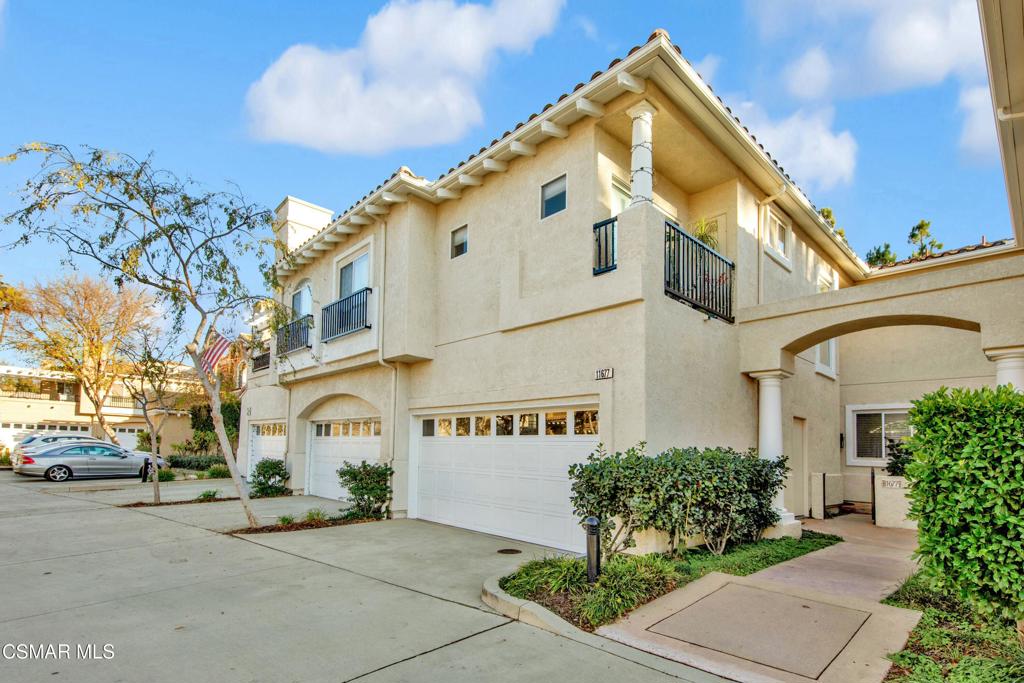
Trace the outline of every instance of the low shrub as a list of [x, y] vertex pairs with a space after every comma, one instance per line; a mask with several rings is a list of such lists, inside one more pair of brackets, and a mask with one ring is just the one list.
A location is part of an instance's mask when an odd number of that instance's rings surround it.
[[286, 495], [290, 492], [286, 485], [289, 475], [287, 468], [283, 460], [269, 458], [259, 461], [255, 466], [251, 482], [251, 497], [256, 498]]
[[317, 507], [308, 510], [304, 516], [304, 521], [309, 523], [324, 522], [328, 520], [328, 516], [326, 512], [323, 508]]
[[673, 561], [662, 555], [651, 554], [642, 556], [620, 555], [605, 564], [594, 588], [583, 597], [579, 604], [579, 610], [583, 619], [594, 627], [613, 621], [632, 609], [672, 590], [680, 577]]
[[[151, 449], [151, 436], [149, 432], [143, 429], [142, 431], [138, 432], [135, 450], [148, 453]], [[157, 450], [159, 451], [160, 444], [162, 443], [162, 437], [157, 437]]]
[[587, 462], [572, 465], [569, 470], [572, 486], [571, 500], [578, 518], [594, 516], [602, 520], [602, 546], [606, 555], [611, 556], [635, 545], [632, 534], [649, 527], [669, 534], [673, 548], [681, 539], [702, 535], [709, 550], [720, 555], [731, 542], [759, 539], [763, 530], [779, 520], [773, 504], [776, 494], [782, 489], [788, 469], [785, 458], [774, 460], [760, 458], [753, 450], [741, 453], [727, 447], [671, 449], [654, 456], [645, 455], [645, 443], [621, 453], [610, 454], [601, 449], [589, 457]]
[[193, 433], [192, 437], [184, 442], [172, 444], [171, 448], [176, 454], [185, 455], [193, 454], [200, 455], [213, 455], [219, 453], [219, 446], [217, 437], [215, 432], [195, 429]]
[[196, 498], [196, 500], [201, 502], [210, 501], [215, 499], [219, 497], [220, 493], [218, 490], [212, 489], [210, 490], [206, 490], [199, 494]]
[[289, 525], [294, 524], [295, 520], [294, 516], [288, 514], [279, 516], [277, 520], [278, 524], [283, 525]]
[[226, 464], [213, 464], [204, 472], [205, 478], [215, 479], [231, 478], [230, 470]]
[[563, 592], [576, 594], [587, 587], [586, 563], [581, 558], [569, 556], [555, 556], [528, 562], [522, 566], [513, 574], [502, 579], [500, 583], [502, 589], [517, 597], [525, 599], [535, 596], [542, 591], [552, 593]]
[[187, 454], [175, 454], [167, 457], [168, 464], [173, 468], [191, 470], [204, 471], [217, 464], [226, 465], [226, 462], [223, 456], [217, 455]]
[[12, 464], [11, 457], [9, 453], [3, 452], [5, 453], [0, 453], [0, 466], [11, 466]]
[[900, 477], [905, 476], [906, 468], [913, 458], [910, 449], [905, 441], [901, 441], [888, 447], [889, 460], [886, 467], [886, 472], [889, 476]]
[[1017, 621], [1020, 640], [1024, 647], [1024, 466], [1024, 396], [1006, 385], [993, 388], [940, 390], [914, 401], [908, 417], [913, 433], [907, 442], [914, 456], [906, 468], [911, 500], [909, 518], [917, 520], [920, 558], [924, 572], [937, 586], [957, 595], [981, 613]]
[[348, 501], [353, 505], [346, 513], [346, 517], [366, 519], [384, 519], [390, 515], [390, 503], [392, 494], [391, 479], [394, 472], [390, 465], [363, 461], [358, 465], [346, 464], [337, 470], [340, 483], [349, 492]]
[[175, 471], [167, 468], [163, 468], [158, 470], [158, 480], [161, 482], [165, 482], [174, 481], [176, 477]]

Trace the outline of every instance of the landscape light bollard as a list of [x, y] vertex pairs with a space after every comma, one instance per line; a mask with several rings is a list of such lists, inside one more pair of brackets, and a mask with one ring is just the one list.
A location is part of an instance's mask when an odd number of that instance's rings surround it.
[[600, 573], [600, 539], [599, 532], [600, 522], [598, 518], [594, 517], [589, 517], [584, 520], [586, 526], [587, 540], [587, 581], [592, 584], [596, 582]]

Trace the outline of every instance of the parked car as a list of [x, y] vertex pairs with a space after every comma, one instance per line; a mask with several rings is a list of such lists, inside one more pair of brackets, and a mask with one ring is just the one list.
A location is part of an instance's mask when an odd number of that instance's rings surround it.
[[[46, 448], [19, 453], [13, 463], [13, 471], [19, 474], [44, 477], [51, 481], [63, 481], [74, 478], [133, 477], [141, 476], [143, 468], [148, 459], [148, 454], [125, 449], [115, 445], [94, 439], [81, 439], [76, 441], [59, 441]], [[158, 466], [164, 466], [163, 458], [158, 458]]]

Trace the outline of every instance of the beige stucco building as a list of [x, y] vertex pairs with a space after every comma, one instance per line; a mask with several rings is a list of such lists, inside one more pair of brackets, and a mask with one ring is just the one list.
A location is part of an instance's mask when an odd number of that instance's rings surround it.
[[[0, 448], [11, 449], [24, 437], [37, 432], [64, 433], [78, 433], [99, 438], [107, 438], [97, 421], [95, 407], [72, 376], [66, 373], [35, 368], [0, 366]], [[148, 431], [143, 413], [122, 383], [115, 383], [103, 409], [103, 415], [124, 448], [136, 448], [139, 432]], [[161, 455], [170, 455], [172, 444], [185, 441], [192, 436], [188, 413], [170, 412], [156, 412], [152, 415], [158, 425], [162, 423], [160, 450]]]
[[[335, 471], [344, 460], [379, 460], [394, 465], [395, 513], [577, 550], [584, 540], [569, 505], [567, 467], [599, 446], [619, 451], [644, 440], [650, 452], [678, 445], [757, 447], [764, 457], [788, 456], [792, 471], [784, 496], [782, 533], [811, 510], [823, 480], [827, 505], [867, 499], [870, 466], [884, 464], [885, 433], [897, 434], [908, 401], [941, 384], [1024, 383], [1024, 315], [1019, 304], [1024, 272], [1019, 219], [1016, 240], [962, 254], [872, 272], [818, 214], [811, 202], [699, 77], [662, 30], [648, 40], [433, 182], [402, 169], [341, 214], [288, 196], [277, 209], [277, 236], [287, 248], [276, 266], [296, 322], [274, 332], [266, 353], [255, 356], [245, 393], [239, 454], [244, 472], [265, 456], [286, 459], [293, 488], [328, 497], [342, 497]], [[699, 223], [714, 225], [718, 245], [712, 249], [689, 235]], [[848, 422], [861, 431], [860, 451], [852, 450]]]

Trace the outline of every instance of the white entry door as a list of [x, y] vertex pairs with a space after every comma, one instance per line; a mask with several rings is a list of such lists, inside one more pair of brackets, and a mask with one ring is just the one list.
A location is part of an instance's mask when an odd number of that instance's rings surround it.
[[251, 433], [249, 447], [249, 456], [248, 471], [250, 477], [254, 471], [257, 463], [265, 459], [284, 459], [287, 446], [287, 430], [284, 422], [275, 422], [271, 423], [251, 424]]
[[365, 460], [370, 463], [377, 463], [380, 457], [381, 423], [379, 418], [366, 418], [314, 423], [309, 463], [309, 484], [307, 492], [311, 495], [337, 500], [342, 500], [347, 497], [347, 491], [340, 485], [337, 470], [345, 463], [357, 464]]
[[414, 517], [581, 553], [585, 548], [585, 535], [571, 508], [568, 469], [571, 464], [585, 461], [599, 443], [598, 414], [596, 407], [554, 407], [478, 414], [458, 414], [420, 419], [415, 511]]

